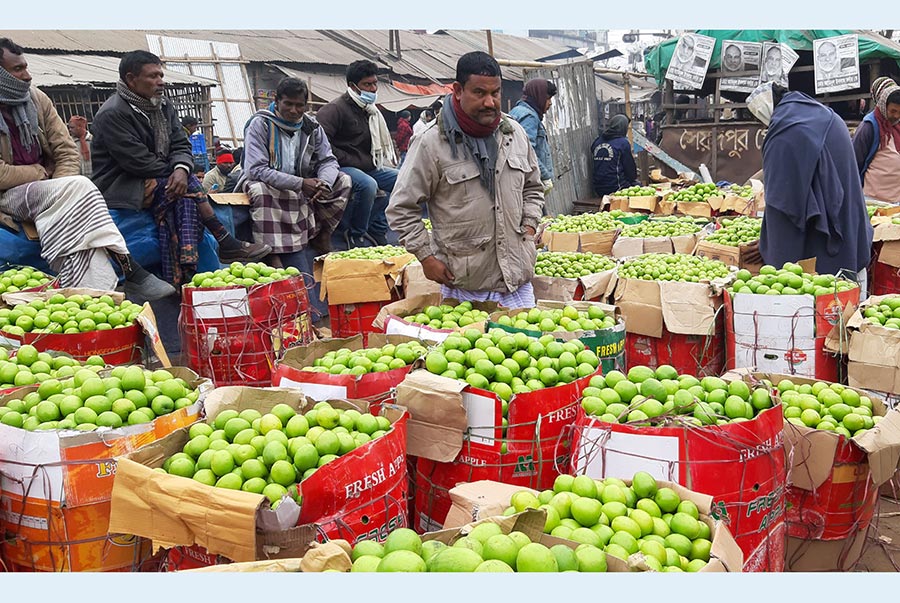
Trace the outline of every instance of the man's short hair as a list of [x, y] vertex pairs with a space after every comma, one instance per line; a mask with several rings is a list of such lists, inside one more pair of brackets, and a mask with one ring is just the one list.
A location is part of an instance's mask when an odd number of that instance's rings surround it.
[[200, 123], [196, 117], [188, 115], [181, 119], [181, 123], [183, 127], [197, 126]]
[[464, 54], [460, 57], [457, 63], [456, 70], [456, 81], [464, 86], [470, 76], [475, 75], [494, 77], [502, 77], [500, 67], [496, 60], [488, 54], [482, 51], [475, 51]]
[[0, 59], [2, 59], [3, 54], [7, 51], [15, 55], [20, 55], [24, 54], [24, 49], [12, 41], [10, 38], [0, 37]]
[[548, 98], [552, 98], [553, 97], [557, 94], [558, 90], [557, 86], [551, 81], [547, 80], [547, 90]]
[[234, 160], [235, 164], [240, 164], [243, 156], [244, 148], [242, 147], [237, 147], [232, 153]]
[[298, 78], [290, 77], [285, 77], [280, 80], [276, 89], [275, 99], [278, 100], [287, 97], [295, 98], [296, 97], [302, 97], [307, 101], [309, 98], [309, 91], [306, 82]]
[[408, 110], [404, 110], [400, 112], [399, 113], [399, 117], [409, 120], [411, 117], [411, 112]]
[[371, 61], [367, 60], [359, 60], [351, 63], [347, 66], [346, 73], [346, 80], [348, 84], [357, 84], [363, 79], [368, 77], [377, 75], [377, 65]]
[[434, 109], [426, 108], [423, 112], [424, 115], [432, 119], [435, 117], [435, 113]]
[[122, 58], [119, 65], [119, 72], [120, 78], [124, 83], [127, 74], [139, 75], [146, 64], [156, 65], [162, 65], [161, 59], [156, 55], [147, 51], [141, 50], [137, 50], [126, 53]]

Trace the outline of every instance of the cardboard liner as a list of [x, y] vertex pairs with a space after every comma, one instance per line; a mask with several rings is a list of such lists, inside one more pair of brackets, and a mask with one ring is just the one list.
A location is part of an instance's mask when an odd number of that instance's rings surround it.
[[717, 286], [709, 283], [670, 282], [620, 278], [616, 284], [613, 295], [614, 301], [624, 315], [627, 333], [660, 338], [663, 332], [663, 325], [671, 333], [693, 335], [709, 335], [715, 331], [715, 318], [722, 304], [722, 295]]
[[321, 283], [321, 301], [328, 300], [329, 305], [337, 305], [368, 302], [386, 301], [392, 299], [392, 290], [400, 287], [402, 269], [417, 258], [409, 253], [381, 260], [347, 259], [335, 258], [329, 255], [317, 258], [314, 265], [314, 279]]

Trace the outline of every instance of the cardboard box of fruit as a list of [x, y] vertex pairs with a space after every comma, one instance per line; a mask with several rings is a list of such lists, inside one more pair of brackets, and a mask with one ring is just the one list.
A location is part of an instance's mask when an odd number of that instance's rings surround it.
[[[211, 382], [186, 368], [176, 367], [154, 372], [135, 366], [101, 371], [96, 367], [78, 369], [69, 385], [68, 378], [46, 380], [39, 386], [22, 387], [0, 398], [0, 448], [6, 451], [0, 458], [3, 496], [28, 497], [70, 507], [108, 501], [116, 468], [115, 458], [133, 451], [197, 420], [205, 398], [212, 388]], [[61, 393], [78, 383], [77, 392]], [[35, 420], [28, 411], [33, 408]]]
[[546, 300], [537, 300], [534, 308], [527, 310], [501, 310], [492, 314], [487, 324], [488, 329], [499, 328], [512, 333], [521, 332], [536, 339], [548, 333], [560, 341], [578, 339], [597, 354], [605, 371], [624, 367], [624, 355], [625, 325], [616, 306], [594, 302], [562, 302]]
[[622, 211], [645, 211], [651, 213], [655, 213], [660, 196], [659, 191], [656, 187], [647, 187], [636, 186], [621, 190], [608, 195], [609, 209], [611, 211], [619, 210]]
[[21, 291], [26, 292], [38, 291], [55, 288], [58, 283], [58, 277], [54, 277], [46, 274], [41, 271], [29, 266], [16, 266], [5, 269], [0, 273], [0, 294], [17, 292]]
[[[562, 475], [556, 478], [553, 488], [541, 492], [486, 480], [458, 485], [449, 492], [454, 504], [448, 516], [447, 529], [436, 534], [452, 534], [454, 541], [470, 533], [472, 528], [487, 521], [507, 523], [511, 517], [521, 517], [536, 505], [544, 514], [544, 523], [530, 519], [526, 533], [533, 541], [550, 546], [554, 543], [598, 545], [606, 550], [610, 571], [639, 570], [661, 571], [669, 567], [666, 548], [687, 546], [682, 552], [690, 551], [694, 540], [701, 539], [697, 544], [697, 552], [704, 563], [697, 563], [689, 569], [681, 566], [684, 560], [679, 559], [679, 568], [667, 571], [741, 572], [744, 556], [724, 522], [711, 517], [712, 497], [689, 490], [678, 484], [654, 478], [644, 473], [624, 481], [616, 479], [594, 480], [585, 476]], [[657, 500], [671, 510], [670, 517], [677, 512], [690, 514], [695, 521], [680, 516], [675, 527], [695, 538], [666, 537], [671, 533], [670, 524], [654, 513], [661, 513]], [[641, 497], [635, 493], [633, 501], [627, 497], [622, 507], [645, 525], [634, 525], [624, 519], [615, 520], [624, 509], [616, 507], [620, 493], [612, 490], [633, 491], [636, 478]], [[643, 544], [652, 533], [658, 536], [663, 548]], [[696, 521], [702, 522], [708, 530], [694, 533]], [[566, 522], [561, 521], [560, 509], [568, 509]], [[602, 493], [607, 486], [612, 486], [605, 502]], [[614, 536], [619, 531], [625, 531], [628, 535]], [[701, 551], [708, 542], [710, 552]], [[594, 531], [594, 537], [584, 530]], [[654, 556], [659, 565], [650, 560]]]
[[321, 283], [321, 301], [328, 300], [329, 305], [336, 305], [369, 302], [387, 301], [392, 298], [392, 290], [399, 287], [403, 268], [417, 258], [401, 247], [391, 246], [381, 246], [368, 248], [357, 248], [346, 251], [335, 252], [316, 258], [313, 268], [315, 280]]
[[631, 216], [623, 211], [602, 212], [557, 216], [543, 227], [540, 238], [541, 244], [550, 251], [557, 252], [586, 252], [604, 255], [609, 255], [619, 231], [624, 225], [618, 218], [627, 219]]
[[625, 227], [613, 245], [612, 253], [614, 257], [621, 258], [630, 257], [647, 253], [692, 253], [698, 241], [703, 235], [703, 226], [691, 217], [681, 217], [650, 220], [637, 224]]
[[765, 208], [765, 199], [763, 183], [755, 179], [751, 179], [748, 185], [740, 185], [734, 184], [724, 191], [724, 198], [719, 202], [710, 204], [720, 213], [730, 212], [750, 216], [762, 216]]
[[[878, 254], [878, 262], [882, 263], [895, 267], [900, 267], [900, 225], [900, 221], [896, 221], [896, 215], [889, 215], [879, 216], [876, 211], [876, 216], [870, 219], [874, 227], [873, 240], [873, 245], [876, 243], [881, 243], [881, 248]], [[895, 211], [892, 209], [885, 211]]]
[[[183, 570], [192, 573], [230, 573], [234, 572], [245, 573], [298, 573], [345, 572], [350, 570], [351, 562], [348, 552], [353, 549], [346, 540], [337, 539], [322, 543], [311, 540], [306, 542], [304, 547], [291, 551], [294, 557], [284, 558], [280, 557], [272, 558], [272, 554], [268, 554], [265, 560], [213, 565], [191, 569]], [[315, 539], [316, 533], [312, 532], [311, 539]]]
[[722, 291], [733, 278], [733, 271], [720, 262], [683, 254], [648, 254], [627, 259], [618, 266], [616, 279], [612, 281], [610, 294], [625, 319], [627, 332], [652, 337], [661, 337], [664, 326], [671, 333], [694, 335], [707, 335], [713, 331], [717, 312], [722, 303]]
[[699, 256], [721, 261], [726, 264], [750, 271], [751, 275], [757, 275], [762, 263], [752, 263], [746, 259], [753, 243], [758, 243], [761, 229], [761, 219], [747, 217], [720, 218], [716, 221], [720, 227], [711, 234], [697, 243], [694, 254]]
[[484, 329], [484, 324], [491, 312], [495, 311], [499, 305], [495, 302], [461, 302], [453, 299], [444, 299], [439, 293], [415, 297], [408, 297], [384, 306], [373, 321], [373, 327], [381, 330], [390, 335], [403, 335], [424, 341], [441, 342], [450, 334], [464, 328]]
[[900, 319], [895, 318], [894, 310], [900, 307], [900, 295], [870, 296], [847, 320], [846, 330], [835, 329], [828, 341], [829, 349], [846, 352], [848, 356], [848, 382], [853, 387], [891, 394], [900, 394]]
[[[197, 545], [237, 562], [261, 560], [266, 533], [296, 530], [313, 523], [330, 537], [349, 529], [353, 539], [369, 537], [371, 529], [386, 531], [395, 524], [395, 518], [382, 518], [379, 513], [394, 514], [402, 520], [407, 506], [399, 492], [406, 489], [406, 409], [387, 405], [371, 427], [382, 427], [382, 416], [387, 430], [356, 437], [347, 451], [336, 457], [324, 435], [343, 422], [338, 420], [327, 429], [317, 423], [317, 413], [325, 408], [304, 397], [299, 391], [279, 388], [224, 387], [214, 390], [206, 401], [207, 422], [198, 422], [121, 458], [112, 494], [110, 532], [140, 535], [153, 541], [153, 548]], [[333, 401], [329, 406], [330, 420], [352, 415], [354, 425], [367, 433], [371, 430], [355, 417], [370, 417], [350, 402]], [[242, 433], [256, 432], [245, 455]], [[241, 475], [234, 472], [236, 454], [248, 457], [240, 465]], [[242, 475], [252, 470], [255, 474], [268, 474], [276, 481]], [[287, 546], [281, 556], [296, 557], [296, 550]], [[318, 428], [315, 444], [305, 435]], [[258, 430], [252, 426], [251, 416], [260, 421]], [[211, 437], [221, 428], [223, 437], [215, 440]], [[211, 448], [221, 438], [227, 445]], [[248, 486], [256, 480], [263, 489]], [[196, 469], [207, 461], [211, 468]], [[295, 452], [293, 462], [287, 460], [290, 452]], [[290, 442], [302, 437], [306, 442]], [[387, 504], [385, 497], [397, 499]]]
[[[317, 340], [306, 346], [298, 346], [288, 349], [283, 359], [277, 363], [273, 376], [273, 384], [278, 387], [299, 388], [308, 397], [317, 401], [336, 399], [363, 399], [383, 397], [400, 383], [411, 369], [413, 363], [425, 353], [425, 349], [418, 340], [402, 335], [387, 335], [373, 332], [368, 339], [368, 346], [364, 346], [361, 334], [345, 339]], [[376, 366], [382, 357], [386, 360], [387, 368]], [[337, 352], [343, 349], [350, 352], [345, 359], [343, 354], [339, 357]], [[329, 372], [336, 365], [340, 365], [340, 373]], [[315, 371], [307, 370], [312, 367], [322, 367]], [[356, 360], [356, 356], [364, 356], [365, 360]], [[344, 372], [345, 367], [353, 372]], [[348, 364], [339, 361], [344, 359]], [[398, 352], [397, 346], [402, 346]]]
[[566, 302], [588, 300], [600, 301], [605, 296], [610, 280], [614, 277], [615, 260], [606, 256], [592, 253], [560, 252], [539, 252], [536, 259], [535, 272], [532, 282], [535, 298]]
[[708, 218], [714, 216], [724, 200], [724, 196], [713, 183], [698, 183], [688, 187], [671, 191], [665, 194], [661, 203], [666, 206], [667, 212], [660, 213], [675, 213], [682, 215]]
[[761, 267], [758, 275], [754, 276], [747, 270], [740, 270], [725, 294], [727, 359], [729, 368], [754, 366], [762, 372], [789, 373], [831, 381], [838, 380], [836, 359], [827, 352], [827, 338], [832, 329], [841, 322], [845, 308], [858, 304], [860, 291], [857, 283], [829, 275], [815, 274], [814, 262], [786, 263], [779, 269], [766, 265]]
[[[164, 366], [171, 366], [159, 334], [154, 313], [149, 304], [139, 306], [125, 299], [123, 293], [80, 288], [64, 288], [3, 294], [2, 298], [8, 307], [0, 309], [0, 345], [13, 348], [23, 344], [33, 345], [40, 350], [54, 350], [68, 353], [78, 360], [84, 360], [93, 355], [101, 355], [108, 364], [129, 364], [142, 361], [141, 352], [144, 346], [144, 335], [148, 337], [153, 351]], [[67, 304], [73, 305], [74, 311], [69, 313]]]

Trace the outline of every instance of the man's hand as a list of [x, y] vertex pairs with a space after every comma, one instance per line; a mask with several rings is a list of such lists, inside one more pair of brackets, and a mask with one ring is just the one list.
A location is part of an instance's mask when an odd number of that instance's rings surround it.
[[751, 244], [746, 247], [744, 258], [745, 261], [752, 264], [763, 264], [764, 262], [759, 249], [759, 241], [757, 240]]
[[421, 261], [425, 277], [432, 281], [442, 284], [450, 286], [455, 278], [444, 263], [432, 255]]
[[171, 200], [183, 197], [187, 191], [187, 187], [188, 175], [186, 170], [177, 167], [170, 176], [167, 182], [165, 190], [167, 198]]
[[324, 197], [330, 193], [331, 189], [327, 183], [317, 178], [304, 178], [302, 182], [302, 192], [305, 197], [313, 201], [317, 200]]

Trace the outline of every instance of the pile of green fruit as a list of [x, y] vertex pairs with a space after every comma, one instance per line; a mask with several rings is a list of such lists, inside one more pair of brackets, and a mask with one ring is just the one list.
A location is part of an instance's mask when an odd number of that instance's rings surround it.
[[353, 259], [382, 260], [403, 255], [408, 252], [402, 247], [389, 245], [364, 248], [364, 247], [350, 249], [345, 251], [333, 252], [328, 257], [334, 259]]
[[465, 301], [454, 307], [447, 304], [443, 304], [439, 306], [426, 306], [421, 312], [403, 317], [407, 321], [429, 326], [436, 329], [456, 329], [476, 323], [485, 321], [488, 317], [488, 312], [482, 310], [474, 309], [471, 302]]
[[530, 337], [523, 333], [510, 333], [498, 328], [484, 334], [474, 329], [468, 329], [460, 334], [453, 334], [425, 356], [425, 367], [429, 372], [447, 377], [465, 381], [474, 387], [495, 392], [503, 402], [503, 413], [505, 417], [508, 402], [514, 394], [525, 393], [570, 382], [595, 372], [599, 364], [599, 359], [593, 351], [586, 349], [581, 341], [574, 339], [564, 343], [556, 341], [552, 335], [545, 335], [537, 339]]
[[211, 288], [235, 286], [251, 287], [301, 275], [296, 267], [274, 268], [263, 263], [253, 263], [243, 264], [239, 262], [233, 262], [228, 267], [211, 272], [197, 273], [186, 286], [201, 288]]
[[188, 383], [165, 370], [148, 371], [139, 366], [119, 366], [112, 369], [109, 377], [101, 378], [98, 373], [102, 366], [91, 365], [80, 369], [70, 378], [42, 380], [36, 391], [28, 393], [21, 399], [10, 399], [4, 407], [0, 407], [0, 423], [30, 431], [60, 429], [92, 431], [100, 427], [114, 428], [151, 422], [156, 418], [192, 404], [199, 398], [199, 390], [190, 387]]
[[375, 372], [383, 372], [407, 366], [424, 355], [428, 351], [417, 341], [396, 344], [388, 344], [379, 348], [368, 348], [352, 351], [346, 348], [330, 351], [320, 358], [315, 360], [313, 366], [303, 367], [303, 371], [326, 373], [334, 375], [362, 375]]
[[614, 327], [616, 323], [614, 316], [606, 314], [599, 306], [590, 305], [587, 311], [580, 311], [573, 306], [567, 306], [561, 309], [543, 310], [534, 307], [527, 311], [521, 311], [513, 316], [505, 315], [498, 317], [497, 324], [518, 329], [538, 331], [546, 333], [552, 333], [564, 331], [572, 332], [582, 330], [588, 331], [605, 329]]
[[422, 221], [424, 226], [427, 231], [431, 231], [432, 229], [432, 225], [431, 220], [427, 218], [423, 218]]
[[37, 288], [52, 282], [53, 278], [38, 270], [31, 267], [21, 267], [8, 269], [0, 273], [0, 294], [16, 292], [23, 290]]
[[761, 231], [762, 219], [747, 217], [739, 217], [737, 218], [728, 218], [721, 220], [722, 228], [718, 229], [705, 239], [705, 241], [723, 245], [736, 247], [759, 240]]
[[630, 486], [620, 479], [609, 477], [603, 480], [595, 480], [587, 476], [559, 475], [551, 488], [536, 496], [527, 489], [514, 494], [504, 515], [511, 515], [527, 508], [545, 509], [547, 516], [544, 532], [556, 537], [603, 549], [607, 554], [625, 560], [635, 553], [642, 553], [646, 564], [652, 571], [697, 572], [710, 562], [711, 532], [709, 525], [701, 521], [698, 507], [691, 500], [684, 500], [671, 488], [660, 486], [650, 473], [639, 472], [634, 475]]
[[0, 347], [0, 390], [42, 383], [50, 379], [62, 379], [73, 376], [78, 369], [83, 366], [104, 366], [104, 360], [99, 356], [92, 356], [83, 364], [67, 355], [52, 355], [46, 352], [39, 352], [33, 345], [22, 345], [12, 357], [6, 348]]
[[892, 219], [892, 224], [900, 224], [900, 217], [895, 217], [893, 218]]
[[607, 572], [606, 553], [596, 546], [584, 544], [575, 549], [562, 544], [550, 547], [531, 541], [526, 534], [516, 531], [505, 534], [497, 523], [485, 522], [476, 526], [466, 535], [449, 545], [437, 540], [422, 541], [418, 534], [408, 528], [400, 528], [390, 533], [383, 544], [368, 540], [359, 541], [353, 548], [351, 572], [429, 572], [436, 573], [451, 572], [460, 573], [483, 572]]
[[751, 198], [753, 195], [753, 189], [751, 185], [744, 185], [732, 184], [726, 189], [729, 193], [745, 198]]
[[890, 329], [900, 329], [900, 296], [889, 296], [884, 299], [877, 305], [871, 305], [867, 307], [863, 314], [867, 322], [880, 325]]
[[678, 191], [671, 195], [668, 200], [679, 202], [706, 202], [709, 197], [719, 195], [719, 191], [714, 183], [700, 183]]
[[286, 493], [301, 503], [297, 484], [328, 463], [387, 433], [392, 427], [387, 418], [353, 410], [336, 409], [325, 402], [320, 402], [303, 415], [287, 404], [276, 404], [269, 413], [263, 414], [252, 408], [240, 412], [230, 409], [221, 411], [211, 423], [194, 423], [189, 430], [189, 439], [182, 451], [169, 457], [157, 471], [192, 479], [209, 486], [249, 492], [267, 496], [275, 509]]
[[606, 256], [592, 253], [568, 252], [542, 252], [537, 255], [535, 266], [535, 275], [568, 278], [576, 278], [613, 269], [616, 261]]
[[638, 238], [669, 237], [694, 234], [702, 229], [693, 218], [687, 217], [668, 221], [658, 220], [652, 220], [641, 222], [637, 224], [625, 227], [621, 233], [621, 237]]
[[870, 398], [840, 384], [834, 383], [817, 382], [813, 384], [796, 385], [787, 378], [776, 384], [782, 403], [784, 418], [795, 425], [836, 432], [848, 438], [854, 437], [870, 429], [880, 421], [883, 417], [873, 415], [873, 405]]
[[727, 277], [730, 269], [722, 262], [696, 256], [681, 254], [644, 254], [621, 264], [618, 269], [619, 276], [625, 278], [664, 281], [699, 282]]
[[609, 212], [599, 212], [574, 215], [562, 215], [557, 217], [547, 226], [546, 230], [550, 232], [602, 232], [616, 229], [622, 226]]
[[826, 274], [814, 275], [803, 272], [803, 268], [799, 264], [788, 262], [779, 269], [769, 265], [765, 265], [760, 268], [759, 275], [753, 277], [748, 270], [741, 270], [737, 272], [736, 279], [728, 289], [729, 293], [734, 294], [800, 295], [832, 295], [858, 287], [857, 283]]
[[593, 376], [583, 392], [582, 407], [587, 414], [607, 423], [625, 423], [643, 425], [663, 425], [681, 415], [681, 420], [698, 426], [723, 424], [751, 420], [760, 412], [773, 406], [772, 396], [766, 387], [751, 388], [742, 381], [726, 382], [716, 376], [699, 379], [690, 375], [680, 375], [670, 365], [663, 365], [654, 370], [645, 366], [634, 366], [625, 374], [614, 370], [603, 376]]
[[657, 195], [658, 191], [652, 187], [634, 186], [614, 192], [612, 196], [638, 197], [647, 196], [653, 196]]
[[86, 295], [73, 295], [66, 297], [61, 294], [55, 294], [46, 300], [37, 300], [24, 304], [18, 304], [11, 309], [7, 308], [0, 309], [0, 326], [4, 332], [21, 337], [27, 332], [64, 334], [115, 329], [132, 325], [144, 307], [125, 299], [118, 305], [108, 294], [96, 298]]

